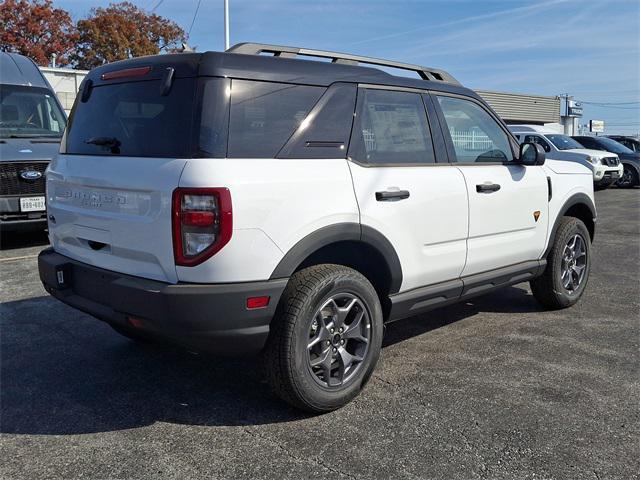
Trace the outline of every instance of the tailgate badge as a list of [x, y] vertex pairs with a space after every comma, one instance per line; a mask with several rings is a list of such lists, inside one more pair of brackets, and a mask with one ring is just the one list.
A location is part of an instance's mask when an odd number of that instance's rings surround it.
[[534, 211], [533, 214], [535, 221], [537, 222], [540, 216], [541, 211]]

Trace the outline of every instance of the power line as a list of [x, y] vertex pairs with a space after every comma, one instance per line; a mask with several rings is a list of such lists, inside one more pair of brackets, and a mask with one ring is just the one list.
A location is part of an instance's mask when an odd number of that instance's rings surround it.
[[198, 0], [197, 4], [192, 21], [190, 26], [188, 30], [187, 37], [188, 39], [190, 36], [190, 34], [195, 22], [196, 18], [197, 17], [201, 2], [201, 0]]
[[597, 102], [583, 101], [579, 101], [584, 104], [603, 106], [621, 105], [625, 105], [640, 104], [640, 102], [638, 101], [624, 102]]
[[165, 0], [159, 0], [158, 2], [151, 10], [152, 13], [155, 12], [156, 9], [160, 6], [161, 6], [164, 1]]

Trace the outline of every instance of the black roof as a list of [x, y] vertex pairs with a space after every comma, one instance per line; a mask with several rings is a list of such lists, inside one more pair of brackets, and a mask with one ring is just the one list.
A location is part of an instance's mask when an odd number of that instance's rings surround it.
[[460, 85], [455, 81], [436, 81], [392, 75], [380, 69], [353, 64], [300, 59], [282, 56], [271, 56], [237, 53], [232, 52], [233, 47], [227, 52], [214, 52], [170, 54], [142, 57], [111, 63], [92, 70], [86, 77], [96, 85], [107, 83], [115, 83], [123, 80], [101, 80], [101, 74], [123, 69], [147, 66], [152, 66], [151, 73], [143, 79], [160, 78], [168, 67], [174, 68], [174, 78], [182, 78], [200, 76], [210, 76], [323, 86], [327, 86], [336, 82], [348, 82], [434, 90], [453, 93], [458, 93], [480, 99], [476, 93]]

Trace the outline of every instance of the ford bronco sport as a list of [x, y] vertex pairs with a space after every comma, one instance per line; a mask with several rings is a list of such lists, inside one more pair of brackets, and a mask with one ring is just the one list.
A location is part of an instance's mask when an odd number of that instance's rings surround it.
[[[47, 174], [48, 216], [51, 247], [39, 255], [40, 278], [49, 294], [106, 322], [123, 335], [137, 339], [164, 337], [192, 348], [223, 354], [263, 354], [271, 385], [279, 396], [299, 408], [319, 412], [337, 409], [355, 397], [369, 379], [380, 355], [384, 324], [510, 285], [530, 280], [534, 297], [548, 308], [565, 308], [579, 300], [588, 281], [596, 215], [591, 172], [580, 164], [546, 160], [539, 144], [519, 144], [488, 104], [444, 71], [372, 58], [305, 49], [242, 43], [223, 53], [208, 52], [144, 57], [106, 65], [91, 71], [83, 83], [57, 156]], [[416, 79], [393, 75], [374, 66], [414, 71]], [[321, 57], [332, 62], [307, 60], [299, 57]]]

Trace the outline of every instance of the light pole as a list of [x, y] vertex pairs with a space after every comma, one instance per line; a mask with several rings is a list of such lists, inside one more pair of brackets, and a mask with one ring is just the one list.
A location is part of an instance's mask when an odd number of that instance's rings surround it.
[[224, 34], [225, 38], [224, 42], [224, 47], [225, 51], [230, 48], [229, 47], [229, 0], [224, 0]]

